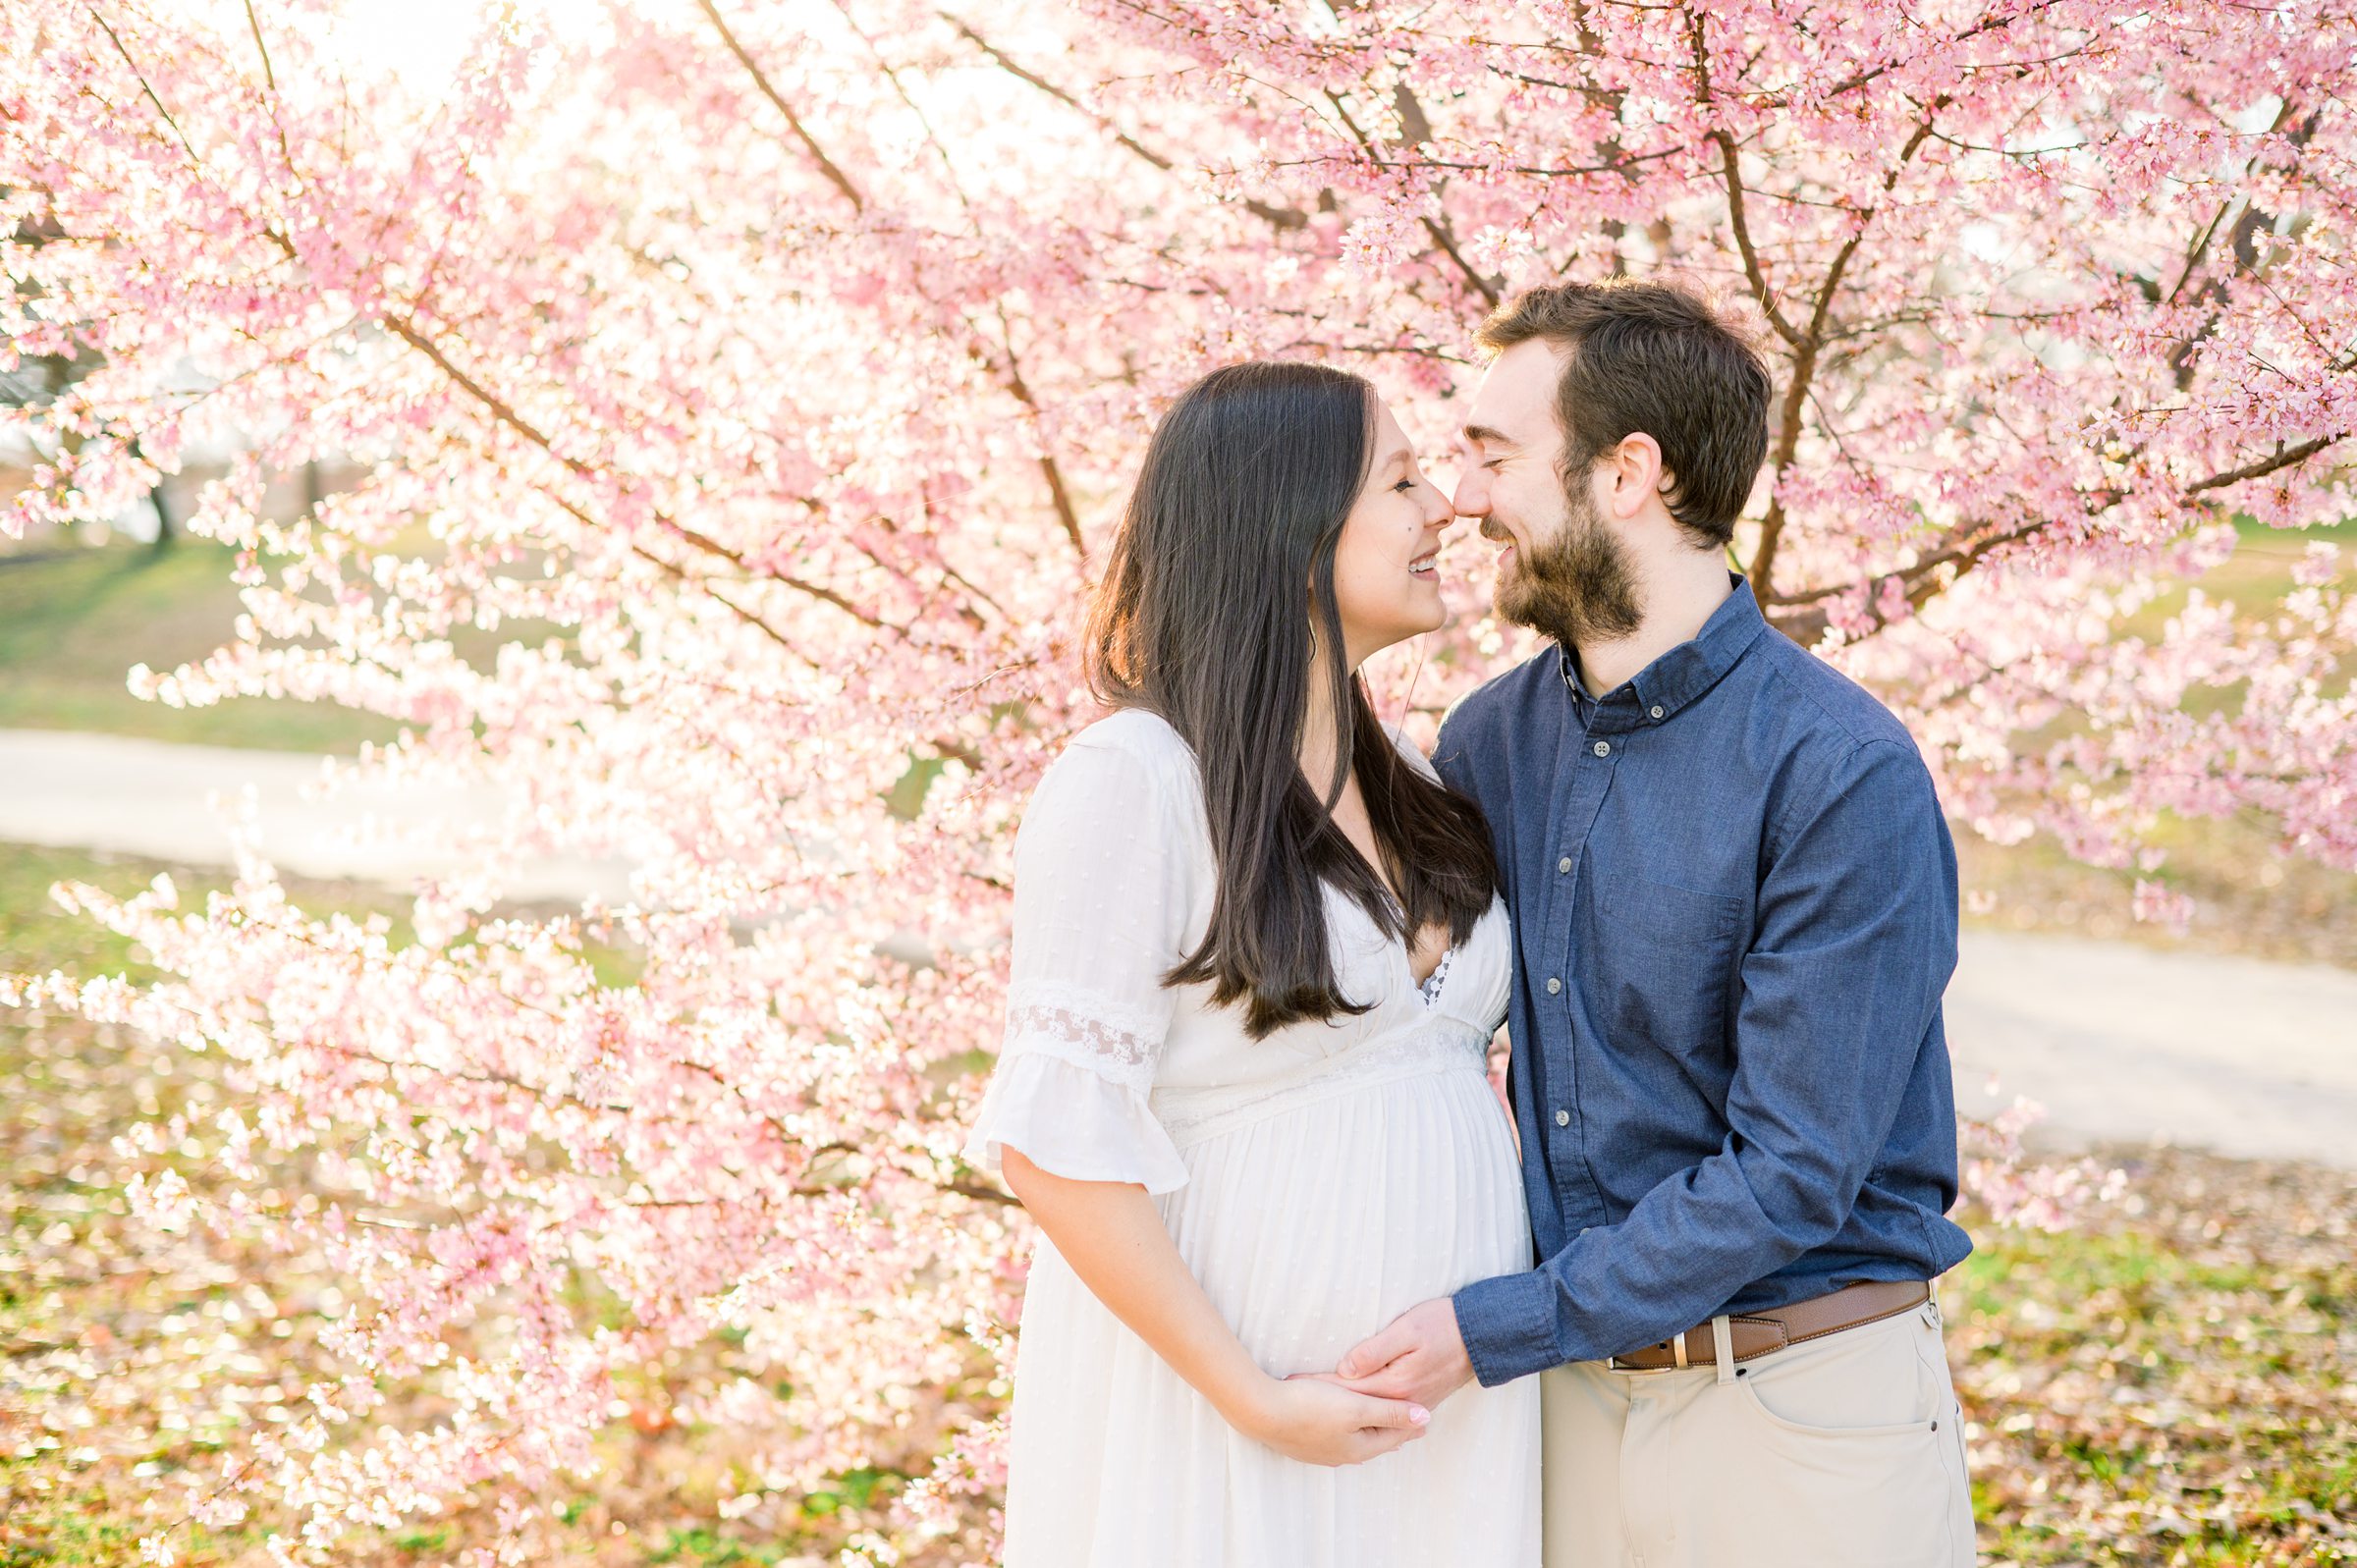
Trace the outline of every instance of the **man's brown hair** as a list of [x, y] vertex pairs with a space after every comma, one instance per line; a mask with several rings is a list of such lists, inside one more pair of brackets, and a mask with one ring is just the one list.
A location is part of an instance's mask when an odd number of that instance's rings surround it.
[[1545, 286], [1526, 291], [1493, 313], [1480, 327], [1476, 341], [1495, 353], [1536, 338], [1563, 353], [1555, 408], [1565, 439], [1562, 469], [1566, 484], [1585, 475], [1596, 460], [1631, 433], [1645, 433], [1660, 446], [1666, 476], [1665, 501], [1672, 516], [1698, 540], [1723, 548], [1727, 543], [1766, 455], [1771, 378], [1752, 341], [1697, 295], [1676, 285], [1652, 281], [1617, 280], [1609, 283]]

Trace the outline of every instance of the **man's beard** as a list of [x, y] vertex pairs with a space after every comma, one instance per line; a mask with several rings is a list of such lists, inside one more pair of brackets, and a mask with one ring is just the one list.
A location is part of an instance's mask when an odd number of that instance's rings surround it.
[[1624, 546], [1607, 527], [1585, 488], [1566, 486], [1566, 518], [1552, 540], [1515, 553], [1512, 568], [1501, 577], [1495, 595], [1495, 609], [1504, 619], [1529, 626], [1572, 649], [1622, 638], [1634, 633], [1643, 622], [1642, 607], [1634, 572]]

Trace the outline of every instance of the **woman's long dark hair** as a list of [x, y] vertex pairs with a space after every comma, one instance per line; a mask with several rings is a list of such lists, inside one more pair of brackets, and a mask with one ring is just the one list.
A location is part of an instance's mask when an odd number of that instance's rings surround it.
[[[1101, 701], [1158, 713], [1189, 743], [1199, 764], [1219, 883], [1205, 941], [1165, 977], [1165, 984], [1211, 983], [1216, 1006], [1242, 1000], [1252, 1039], [1298, 1020], [1363, 1013], [1373, 1004], [1341, 995], [1328, 938], [1321, 884], [1333, 884], [1397, 940], [1443, 922], [1462, 942], [1489, 905], [1499, 881], [1488, 833], [1475, 805], [1406, 764], [1377, 720], [1363, 682], [1347, 668], [1334, 579], [1338, 541], [1369, 469], [1377, 405], [1372, 386], [1357, 376], [1314, 364], [1256, 362], [1221, 368], [1194, 384], [1168, 411], [1153, 436], [1093, 607], [1087, 638], [1088, 676]], [[1297, 754], [1312, 678], [1326, 682], [1343, 743], [1322, 799], [1302, 777]], [[1347, 778], [1344, 756], [1358, 783], [1399, 902], [1329, 814]]]

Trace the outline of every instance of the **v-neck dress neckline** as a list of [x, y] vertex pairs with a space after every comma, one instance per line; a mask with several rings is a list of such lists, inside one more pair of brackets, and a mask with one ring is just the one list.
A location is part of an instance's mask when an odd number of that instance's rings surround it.
[[[1445, 949], [1431, 972], [1419, 980], [1413, 973], [1414, 933], [1404, 933], [1394, 942], [1408, 980], [1428, 1010], [1436, 1006], [1445, 989], [1449, 972], [1459, 946], [1453, 939]], [[1404, 929], [1407, 915], [1397, 895], [1387, 886], [1384, 890], [1387, 900]]]

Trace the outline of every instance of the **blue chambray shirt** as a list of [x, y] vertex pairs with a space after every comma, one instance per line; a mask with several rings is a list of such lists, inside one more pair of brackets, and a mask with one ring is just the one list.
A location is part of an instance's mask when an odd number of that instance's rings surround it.
[[1558, 647], [1478, 689], [1444, 724], [1434, 760], [1447, 781], [1478, 801], [1488, 817], [1514, 925], [1509, 1085], [1539, 1267], [1468, 1285], [1453, 1299], [1476, 1376], [1487, 1386], [1557, 1365], [1633, 1351], [1720, 1314], [1769, 1310], [1863, 1280], [1927, 1280], [1965, 1258], [1970, 1238], [1944, 1216], [1958, 1193], [1953, 1097], [1940, 1002], [1956, 958], [1957, 893], [1954, 851], [1927, 771], [1905, 729], [1867, 692], [1768, 626], [1741, 581], [1697, 634], [1599, 700], [1587, 696]]

